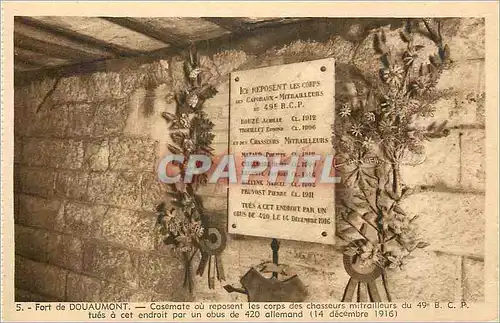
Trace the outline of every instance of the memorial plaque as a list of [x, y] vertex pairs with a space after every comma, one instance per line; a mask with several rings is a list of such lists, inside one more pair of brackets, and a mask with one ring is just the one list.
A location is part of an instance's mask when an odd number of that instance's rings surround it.
[[[229, 186], [228, 229], [230, 233], [237, 234], [295, 240], [329, 244], [334, 244], [334, 191], [332, 163], [333, 151], [331, 139], [332, 127], [334, 120], [334, 95], [335, 83], [333, 58], [313, 61], [275, 66], [231, 73], [230, 104], [230, 122], [229, 151], [236, 161], [238, 176], [238, 181]], [[269, 162], [267, 170], [260, 174], [250, 175], [245, 183], [242, 168], [244, 158], [251, 156], [265, 156]], [[297, 166], [292, 183], [285, 182], [290, 173], [283, 170], [276, 174], [278, 179], [274, 182], [271, 174], [272, 166], [277, 164], [277, 158], [281, 158], [279, 165]], [[308, 166], [306, 158], [319, 158], [314, 168]]]

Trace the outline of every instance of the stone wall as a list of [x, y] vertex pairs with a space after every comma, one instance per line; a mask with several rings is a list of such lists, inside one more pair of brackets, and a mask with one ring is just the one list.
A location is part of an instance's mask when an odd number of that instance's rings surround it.
[[[243, 294], [227, 294], [217, 282], [215, 291], [207, 288], [206, 275], [195, 279], [195, 288], [192, 298], [182, 291], [183, 264], [163, 245], [155, 229], [154, 205], [163, 198], [165, 188], [157, 182], [155, 168], [158, 160], [166, 151], [168, 128], [160, 112], [174, 109], [173, 94], [184, 87], [182, 57], [176, 56], [131, 68], [67, 77], [58, 80], [48, 78], [17, 86], [15, 90], [15, 272], [16, 300], [107, 301], [199, 300], [214, 301], [245, 301]], [[449, 119], [450, 135], [427, 143], [427, 159], [418, 166], [405, 166], [402, 175], [406, 184], [421, 187], [420, 192], [407, 200], [405, 207], [410, 213], [420, 215], [419, 221], [425, 237], [431, 244], [428, 248], [416, 251], [404, 270], [389, 273], [389, 284], [394, 300], [452, 300], [482, 301], [484, 292], [484, 181], [485, 177], [484, 84], [484, 21], [477, 19], [451, 20], [442, 33], [452, 49], [453, 67], [443, 75], [438, 87], [448, 94], [439, 102], [435, 120]], [[203, 77], [220, 91], [216, 97], [206, 102], [206, 111], [215, 124], [215, 155], [227, 151], [228, 103], [228, 75], [230, 71], [330, 57], [335, 57], [338, 68], [337, 83], [343, 82], [340, 66], [351, 63], [366, 71], [373, 68], [374, 57], [371, 47], [371, 32], [364, 38], [352, 38], [352, 30], [374, 28], [371, 21], [352, 21], [338, 18], [337, 22], [312, 22], [310, 28], [314, 31], [309, 38], [292, 31], [252, 35], [221, 47], [202, 49]], [[310, 301], [340, 301], [348, 278], [343, 268], [340, 247], [282, 240], [279, 261], [293, 266], [308, 288]], [[240, 278], [250, 267], [271, 259], [270, 239], [232, 236], [222, 257], [226, 271], [226, 283], [238, 284]], [[206, 208], [223, 220], [227, 203], [224, 187], [210, 185], [202, 189]], [[394, 20], [390, 26], [382, 22], [391, 43], [398, 37]]]

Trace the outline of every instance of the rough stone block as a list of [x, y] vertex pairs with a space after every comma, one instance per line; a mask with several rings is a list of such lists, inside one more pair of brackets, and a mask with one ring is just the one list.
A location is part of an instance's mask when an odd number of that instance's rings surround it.
[[174, 94], [171, 87], [164, 84], [159, 86], [155, 89], [148, 92], [145, 88], [140, 88], [131, 93], [128, 102], [129, 111], [124, 131], [124, 135], [128, 137], [135, 138], [155, 139], [163, 145], [160, 148], [166, 147], [165, 142], [169, 140], [168, 131], [168, 124], [165, 119], [160, 116], [164, 112], [175, 113], [175, 105]]
[[201, 77], [202, 79], [202, 83], [205, 84], [213, 84], [217, 83], [217, 80], [220, 76], [217, 70], [217, 68], [213, 61], [207, 56], [203, 55], [200, 55], [200, 65], [202, 69]]
[[150, 211], [154, 211], [157, 205], [163, 201], [167, 200], [169, 198], [166, 193], [170, 190], [167, 185], [160, 182], [157, 177], [156, 173], [143, 173], [142, 178], [141, 186], [142, 198], [142, 209]]
[[54, 194], [55, 172], [50, 170], [45, 169], [33, 168], [28, 168], [20, 167], [19, 179], [21, 186], [21, 190], [23, 193], [35, 195], [45, 197], [49, 197]]
[[55, 184], [55, 195], [81, 200], [87, 200], [87, 185], [89, 178], [89, 174], [77, 171], [58, 171], [57, 174]]
[[108, 169], [109, 165], [109, 158], [110, 154], [109, 143], [107, 139], [104, 140], [87, 142], [85, 146], [84, 168], [85, 167], [93, 171], [104, 171]]
[[46, 261], [47, 253], [48, 233], [34, 228], [28, 227], [21, 225], [15, 225], [14, 231], [15, 235], [15, 253], [30, 259], [38, 261]]
[[84, 246], [83, 271], [92, 275], [108, 281], [119, 282], [127, 284], [133, 288], [137, 288], [137, 281], [138, 277], [137, 270], [137, 258], [135, 254], [130, 251], [107, 245], [89, 242]]
[[15, 263], [15, 286], [21, 289], [30, 291], [44, 295], [59, 300], [63, 300], [65, 296], [66, 278], [68, 273], [66, 270], [50, 265], [33, 261], [20, 256], [16, 256]]
[[40, 166], [70, 169], [78, 169], [82, 167], [84, 152], [82, 141], [49, 139], [40, 139], [33, 138], [25, 140], [23, 150], [23, 163], [32, 166]]
[[464, 276], [463, 285], [464, 294], [463, 296], [463, 300], [469, 302], [484, 302], [485, 285], [484, 270], [484, 261], [471, 259], [469, 258], [464, 258], [463, 261]]
[[69, 235], [51, 234], [48, 238], [48, 251], [47, 256], [48, 262], [54, 265], [76, 271], [81, 271], [83, 258], [83, 243], [81, 239]]
[[128, 114], [128, 106], [126, 100], [118, 100], [111, 102], [103, 102], [98, 104], [97, 109], [95, 115], [93, 119], [93, 135], [97, 137], [109, 135], [117, 135], [122, 133], [125, 126]]
[[51, 161], [51, 155], [52, 151], [50, 150], [52, 141], [53, 140], [47, 139], [29, 138], [25, 138], [25, 143], [23, 149], [23, 153], [24, 157], [21, 163], [31, 166], [48, 166]]
[[103, 173], [91, 173], [90, 176], [88, 190], [89, 200], [96, 203], [118, 206], [131, 209], [141, 209], [141, 174], [132, 172], [107, 172]]
[[203, 204], [204, 208], [208, 211], [215, 211], [213, 212], [226, 211], [227, 209], [227, 196], [223, 196], [225, 197], [214, 197], [208, 198], [203, 200]]
[[182, 260], [175, 258], [170, 252], [170, 256], [154, 254], [144, 254], [140, 256], [138, 273], [139, 279], [139, 288], [142, 289], [158, 293], [168, 293], [169, 291], [182, 289], [184, 273], [184, 269]]
[[92, 94], [92, 101], [101, 101], [109, 99], [120, 99], [126, 97], [126, 93], [123, 92], [122, 89], [120, 74], [115, 72], [99, 72], [88, 75], [86, 85], [94, 91], [89, 92]]
[[16, 106], [30, 107], [30, 103], [34, 103], [38, 104], [42, 100], [45, 95], [53, 86], [55, 82], [55, 79], [49, 78], [44, 78], [39, 80], [31, 82], [25, 85], [16, 87], [16, 90], [14, 94], [14, 102]]
[[[484, 127], [486, 123], [486, 110], [485, 106], [486, 100], [486, 96], [485, 92], [480, 93], [482, 94], [476, 96], [475, 98], [476, 106], [476, 121], [481, 125]], [[483, 80], [484, 78], [484, 73], [483, 75]]]
[[90, 302], [105, 301], [100, 298], [101, 287], [102, 283], [100, 280], [73, 272], [70, 272], [67, 279], [66, 296], [66, 301], [71, 302]]
[[439, 138], [424, 143], [425, 147], [425, 155], [421, 156], [410, 156], [407, 161], [402, 161], [408, 164], [401, 165], [401, 174], [402, 180], [405, 184], [410, 186], [419, 185], [444, 185], [452, 187], [458, 187], [460, 175], [460, 141], [458, 131], [452, 131], [447, 137]]
[[169, 67], [170, 65], [170, 71], [173, 83], [173, 89], [176, 91], [183, 90], [187, 85], [187, 83], [184, 68], [184, 59], [180, 57], [176, 56], [171, 59], [170, 62]]
[[212, 59], [214, 63], [217, 67], [217, 69], [220, 75], [226, 75], [235, 70], [240, 66], [246, 62], [248, 58], [246, 53], [242, 51], [236, 50], [225, 50], [227, 51], [222, 51], [214, 55], [213, 55]]
[[402, 207], [408, 215], [420, 215], [415, 221], [419, 228], [417, 232], [421, 233], [423, 239], [431, 243], [427, 249], [462, 255], [469, 255], [484, 256], [484, 233], [485, 229], [484, 196], [472, 194], [449, 193], [435, 192], [425, 192], [408, 197], [403, 203]]
[[145, 250], [146, 251], [154, 249], [155, 243], [155, 235], [154, 235], [156, 219], [153, 214], [149, 214], [116, 208], [109, 208], [104, 217], [101, 228], [102, 232], [102, 237], [107, 241], [137, 249]]
[[276, 65], [297, 63], [310, 60], [320, 59], [332, 56], [334, 45], [334, 39], [323, 42], [298, 40], [284, 46], [276, 51], [268, 51], [265, 60], [267, 60], [267, 66]]
[[35, 107], [25, 109], [22, 113], [21, 128], [21, 132], [25, 135], [41, 137], [64, 137], [69, 122], [68, 115], [68, 110], [66, 105], [59, 105], [48, 102], [42, 106], [33, 106]]
[[107, 206], [83, 204], [81, 203], [67, 202], [64, 209], [65, 213], [64, 215], [65, 223], [65, 232], [71, 234], [82, 236], [87, 238], [91, 238], [99, 239], [101, 231], [100, 227], [102, 223], [104, 215], [107, 209]]
[[139, 69], [128, 68], [120, 71], [121, 93], [122, 98], [123, 97], [127, 96], [135, 90], [140, 87], [144, 85], [146, 78], [146, 74], [143, 70]]
[[330, 47], [331, 54], [337, 62], [343, 62], [347, 63], [351, 57], [354, 52], [355, 46], [354, 44], [339, 36], [335, 36], [328, 42], [333, 44]]
[[19, 216], [19, 223], [22, 224], [34, 227], [39, 227], [57, 231], [61, 231], [64, 225], [63, 214], [64, 210], [62, 202], [58, 200], [53, 200], [42, 198], [26, 195], [20, 195]]
[[76, 75], [77, 76], [72, 76], [61, 78], [58, 83], [51, 97], [56, 102], [83, 102], [90, 101], [91, 95], [96, 89], [85, 85], [85, 77], [80, 76]]
[[216, 125], [217, 129], [223, 129], [224, 126], [217, 126], [217, 123], [225, 124], [225, 127], [227, 130], [229, 115], [229, 76], [222, 81], [214, 86], [218, 92], [213, 98], [206, 100], [203, 106], [203, 111], [207, 113], [207, 117]]
[[425, 251], [419, 249], [412, 254], [412, 258], [408, 260], [403, 270], [396, 269], [387, 273], [389, 290], [394, 302], [403, 301], [419, 301], [423, 300], [442, 301], [460, 301], [462, 297], [461, 292], [461, 267], [460, 257], [451, 255], [441, 254]]
[[93, 136], [93, 118], [96, 112], [97, 105], [88, 103], [71, 103], [67, 104], [68, 116], [68, 123], [67, 132], [66, 132], [68, 136]]
[[485, 190], [485, 185], [486, 151], [486, 142], [485, 130], [475, 129], [463, 131], [461, 137], [461, 180], [461, 184], [464, 188], [468, 189]]
[[158, 142], [153, 140], [143, 139], [120, 138], [116, 138], [109, 141], [109, 160], [110, 168], [116, 170], [136, 170], [155, 171], [155, 161]]

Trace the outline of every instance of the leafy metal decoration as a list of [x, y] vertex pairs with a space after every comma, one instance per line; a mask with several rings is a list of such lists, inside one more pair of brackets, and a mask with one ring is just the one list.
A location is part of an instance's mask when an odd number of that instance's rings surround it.
[[[449, 45], [443, 44], [440, 21], [436, 30], [427, 19], [409, 19], [399, 34], [406, 47], [402, 55], [394, 56], [388, 47], [385, 33], [382, 29], [375, 34], [373, 40], [373, 48], [380, 57], [381, 67], [375, 81], [361, 85], [347, 84], [350, 92], [338, 110], [338, 118], [332, 133], [338, 169], [351, 195], [341, 200], [340, 222], [337, 231], [339, 237], [349, 242], [343, 254], [349, 260], [345, 270], [352, 273], [354, 264], [362, 271], [369, 272], [373, 276], [361, 275], [357, 277], [352, 275], [343, 301], [350, 301], [353, 291], [352, 282], [367, 282], [371, 301], [377, 301], [378, 292], [369, 288], [374, 279], [381, 275], [388, 300], [391, 301], [385, 274], [385, 269], [402, 268], [404, 261], [415, 249], [428, 247], [428, 243], [420, 239], [414, 222], [417, 216], [410, 216], [401, 207], [401, 202], [415, 190], [402, 183], [400, 166], [408, 156], [425, 154], [423, 142], [448, 135], [446, 121], [439, 124], [434, 122], [426, 126], [420, 126], [418, 120], [433, 115], [434, 109], [433, 104], [440, 98], [435, 88], [442, 72], [452, 64]], [[433, 41], [437, 48], [437, 53], [429, 57], [428, 63], [416, 64], [423, 46], [416, 41], [416, 33], [426, 36]]]
[[[190, 155], [197, 154], [212, 156], [213, 150], [211, 146], [214, 136], [212, 132], [214, 125], [209, 119], [203, 109], [204, 102], [215, 95], [218, 91], [211, 85], [203, 85], [201, 75], [202, 71], [197, 53], [193, 46], [189, 52], [189, 56], [184, 65], [185, 74], [188, 86], [185, 90], [176, 95], [176, 113], [162, 112], [163, 117], [170, 125], [172, 144], [167, 145], [169, 150], [172, 154], [183, 154], [185, 163], [177, 163], [182, 180]], [[204, 241], [207, 237], [208, 218], [204, 211], [201, 197], [196, 194], [197, 189], [202, 185], [207, 185], [207, 174], [202, 174], [194, 175], [191, 183], [181, 183], [171, 184], [168, 194], [172, 197], [171, 204], [163, 203], [157, 206], [158, 223], [161, 227], [160, 231], [164, 236], [163, 242], [168, 245], [172, 245], [175, 252], [180, 256], [185, 266], [184, 286], [192, 293], [193, 283], [191, 265], [192, 261], [197, 252], [204, 249]]]

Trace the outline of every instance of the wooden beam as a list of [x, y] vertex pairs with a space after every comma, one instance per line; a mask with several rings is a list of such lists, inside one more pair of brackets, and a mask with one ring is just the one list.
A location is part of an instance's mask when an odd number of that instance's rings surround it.
[[93, 46], [89, 46], [83, 43], [76, 41], [71, 40], [65, 37], [62, 37], [56, 34], [51, 33], [41, 29], [23, 24], [15, 20], [14, 25], [14, 33], [50, 44], [55, 44], [76, 50], [93, 56], [100, 57], [105, 57], [109, 58], [117, 56], [116, 54]]
[[253, 21], [246, 21], [241, 18], [225, 17], [202, 17], [206, 20], [216, 24], [223, 28], [235, 33], [243, 32], [259, 28], [268, 27], [276, 27], [281, 26], [287, 24], [291, 24], [307, 20], [314, 19], [309, 17], [291, 18], [283, 17], [285, 18], [274, 18], [266, 20], [251, 22]]
[[182, 38], [174, 34], [170, 34], [164, 33], [159, 31], [153, 27], [145, 23], [136, 20], [132, 18], [124, 17], [100, 17], [100, 18], [108, 21], [120, 26], [139, 33], [162, 42], [169, 45], [181, 50], [192, 43], [188, 40]]
[[59, 67], [45, 68], [33, 71], [28, 71], [20, 73], [16, 73], [14, 79], [16, 85], [22, 85], [34, 80], [48, 77], [49, 78], [65, 77], [103, 71], [108, 72], [117, 72], [126, 68], [137, 68], [144, 64], [152, 62], [161, 59], [169, 58], [180, 53], [177, 50], [171, 47], [144, 54], [133, 57], [123, 57], [112, 59], [103, 59], [90, 62], [73, 64]]
[[14, 47], [26, 49], [36, 52], [42, 53], [49, 56], [64, 59], [75, 62], [90, 61], [98, 59], [103, 58], [102, 56], [93, 55], [71, 48], [54, 44], [49, 43], [14, 32]]
[[26, 49], [14, 47], [14, 57], [24, 60], [26, 62], [36, 63], [47, 68], [66, 65], [70, 64], [71, 62], [67, 60], [59, 58], [55, 58], [47, 55], [43, 53], [36, 52]]
[[234, 33], [238, 33], [247, 30], [247, 27], [246, 27], [244, 22], [243, 21], [236, 18], [228, 17], [203, 17], [202, 19], [206, 20], [215, 24], [225, 29]]
[[15, 21], [23, 24], [29, 26], [42, 30], [77, 42], [82, 43], [88, 46], [92, 46], [97, 48], [114, 54], [115, 57], [124, 56], [133, 56], [142, 54], [142, 52], [134, 50], [113, 44], [108, 43], [102, 40], [92, 37], [84, 35], [56, 26], [51, 25], [28, 17], [15, 16]]

